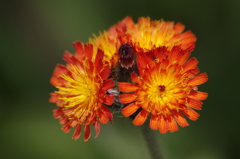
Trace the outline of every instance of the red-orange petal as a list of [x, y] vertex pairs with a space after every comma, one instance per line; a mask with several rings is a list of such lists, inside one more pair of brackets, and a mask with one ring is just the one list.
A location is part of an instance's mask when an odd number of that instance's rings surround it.
[[72, 139], [75, 139], [76, 140], [80, 137], [81, 133], [81, 129], [82, 125], [78, 124], [77, 124], [74, 134], [73, 133]]
[[132, 103], [130, 104], [124, 108], [122, 110], [122, 114], [126, 117], [128, 117], [137, 111], [140, 106], [141, 105], [134, 104], [136, 103]]
[[142, 108], [141, 112], [139, 112], [137, 116], [135, 118], [132, 123], [135, 125], [142, 125], [146, 120], [148, 116], [149, 112], [143, 109]]
[[111, 122], [112, 122], [113, 116], [113, 114], [111, 112], [106, 106], [102, 105], [101, 109], [102, 107], [102, 112], [104, 112], [104, 113]]
[[183, 127], [188, 126], [189, 125], [185, 118], [181, 113], [182, 112], [180, 112], [176, 110], [172, 110], [173, 112], [173, 116], [174, 114], [175, 119], [180, 126]]
[[170, 115], [167, 117], [168, 121], [168, 130], [171, 132], [177, 131], [178, 129], [178, 127], [175, 120], [172, 115]]
[[90, 61], [94, 58], [92, 58], [93, 54], [93, 45], [91, 44], [84, 44], [85, 50], [86, 53], [84, 54]]
[[[104, 66], [103, 61], [102, 59], [95, 59], [95, 64], [91, 63], [93, 64], [89, 66], [92, 66], [92, 68], [90, 67], [91, 70], [94, 70], [95, 69], [98, 74], [99, 71], [100, 73], [103, 68], [103, 64]], [[104, 78], [103, 80], [105, 80]], [[109, 68], [108, 67], [108, 69], [109, 69]], [[100, 76], [101, 76], [101, 75], [100, 74]]]
[[189, 80], [188, 84], [191, 85], [199, 85], [204, 83], [208, 80], [207, 75], [206, 73], [202, 73]]
[[106, 95], [106, 97], [104, 99], [103, 103], [105, 103], [107, 105], [112, 105], [112, 104], [114, 101], [114, 96]]
[[183, 65], [189, 57], [190, 55], [190, 53], [185, 50], [185, 51], [182, 52], [182, 51], [178, 54], [180, 55], [178, 59], [178, 63], [179, 65]]
[[111, 71], [110, 70], [110, 66], [105, 66], [104, 68], [100, 73], [100, 77], [104, 80], [106, 80], [110, 75]]
[[202, 102], [201, 101], [189, 98], [187, 100], [188, 103], [186, 105], [192, 108], [197, 110], [201, 110]]
[[[97, 110], [98, 114], [98, 118], [99, 120], [102, 124], [106, 124], [109, 120], [108, 116], [105, 114], [105, 112], [99, 109]], [[104, 107], [106, 106], [101, 106]]]
[[156, 59], [158, 59], [159, 61], [163, 61], [161, 60], [166, 59], [166, 57], [167, 47], [165, 46], [161, 46], [157, 48], [148, 52], [151, 54], [153, 54], [151, 55], [156, 57]]
[[63, 116], [63, 117], [59, 119], [60, 124], [64, 124], [68, 122], [68, 116]]
[[62, 108], [58, 108], [53, 110], [53, 115], [55, 119], [61, 118], [63, 115], [63, 113]]
[[188, 118], [194, 121], [197, 120], [200, 115], [195, 111], [189, 108], [190, 109], [181, 110]]
[[142, 75], [143, 71], [144, 68], [149, 67], [147, 68], [151, 67], [150, 68], [155, 65], [155, 64], [154, 60], [150, 59], [144, 52], [139, 52], [138, 54], [137, 52], [137, 57], [136, 62], [137, 60], [138, 69], [140, 76]]
[[193, 69], [191, 69], [185, 72], [184, 72], [186, 80], [188, 78], [192, 78], [198, 74], [199, 74], [200, 70], [197, 68]]
[[78, 119], [76, 118], [74, 119], [72, 119], [72, 121], [70, 125], [71, 127], [75, 127], [78, 123]]
[[71, 121], [69, 121], [64, 125], [63, 125], [61, 129], [66, 133], [68, 133], [69, 132], [71, 128], [70, 123], [71, 125]]
[[125, 104], [126, 103], [130, 103], [136, 100], [137, 96], [133, 93], [129, 93], [127, 94], [123, 94], [119, 95], [119, 99], [121, 103]]
[[169, 55], [168, 60], [169, 58], [169, 63], [173, 63], [174, 61], [178, 61], [179, 57], [182, 57], [180, 56], [179, 55], [179, 54], [181, 50], [181, 46], [179, 45], [175, 46], [174, 46], [170, 52], [169, 50]]
[[96, 132], [95, 138], [98, 137], [98, 136], [100, 132], [100, 123], [96, 120], [97, 121], [93, 124]]
[[108, 80], [104, 81], [101, 88], [104, 90], [107, 90], [113, 88], [114, 86], [113, 78], [109, 79], [106, 79]]
[[152, 114], [150, 121], [150, 128], [154, 130], [160, 129], [159, 128], [159, 115], [154, 115]]
[[178, 23], [175, 24], [174, 29], [177, 33], [182, 33], [185, 28], [186, 27], [182, 24], [178, 22]]
[[55, 93], [50, 93], [51, 97], [50, 96], [49, 102], [54, 103], [56, 103], [59, 99], [59, 94]]
[[77, 53], [78, 52], [83, 52], [83, 44], [79, 41], [75, 41], [77, 42], [73, 42], [73, 45]]
[[[183, 49], [186, 49], [186, 46], [188, 46], [188, 47], [193, 43], [197, 40], [196, 39], [195, 35], [189, 30], [187, 31], [180, 35], [182, 36], [180, 36], [182, 40], [182, 45]], [[190, 45], [186, 45], [189, 44], [190, 44]]]
[[161, 114], [160, 117], [159, 128], [159, 132], [162, 134], [166, 133], [168, 130], [166, 118], [165, 116]]
[[208, 97], [208, 93], [199, 91], [191, 91], [188, 96], [193, 99], [198, 100], [204, 100]]
[[130, 83], [123, 82], [119, 82], [118, 85], [120, 91], [123, 92], [131, 92], [135, 91], [139, 88], [138, 85]]
[[73, 60], [72, 56], [73, 58], [73, 56], [70, 52], [66, 51], [65, 51], [63, 55], [63, 60], [70, 64], [74, 63], [73, 62], [72, 58]]
[[198, 64], [199, 63], [196, 58], [192, 57], [194, 58], [189, 59], [183, 66], [183, 72], [182, 70], [183, 73], [189, 70], [196, 68], [196, 67]]
[[138, 77], [135, 73], [131, 73], [131, 80], [136, 83], [140, 82], [139, 81]]
[[54, 86], [62, 86], [65, 80], [61, 78], [61, 75], [64, 74], [68, 75], [69, 73], [69, 72], [65, 66], [58, 64], [55, 68], [53, 74], [53, 75], [50, 80], [50, 83]]
[[102, 50], [98, 49], [97, 52], [95, 60], [95, 66], [98, 67], [99, 65], [99, 63], [104, 63], [102, 61], [104, 54], [104, 52]]
[[84, 132], [84, 141], [88, 141], [91, 135], [90, 130], [90, 125], [85, 125]]

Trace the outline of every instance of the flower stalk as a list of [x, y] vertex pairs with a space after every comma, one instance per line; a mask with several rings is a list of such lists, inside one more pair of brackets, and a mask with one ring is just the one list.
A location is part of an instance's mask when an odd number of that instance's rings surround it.
[[142, 125], [141, 130], [148, 149], [149, 153], [151, 157], [151, 159], [163, 159], [163, 156], [159, 145], [157, 141], [156, 136], [154, 132], [154, 131], [151, 130], [149, 126], [149, 119], [148, 122], [146, 122]]

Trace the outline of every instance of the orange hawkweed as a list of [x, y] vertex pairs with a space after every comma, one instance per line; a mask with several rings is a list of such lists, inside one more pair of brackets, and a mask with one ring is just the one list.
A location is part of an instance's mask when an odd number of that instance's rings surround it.
[[53, 110], [53, 116], [63, 124], [62, 128], [66, 133], [75, 128], [72, 138], [77, 139], [80, 137], [82, 126], [84, 126], [84, 141], [89, 140], [91, 134], [90, 129], [91, 123], [96, 131], [96, 138], [100, 132], [100, 124], [105, 124], [109, 121], [112, 122], [113, 115], [107, 106], [121, 109], [123, 116], [133, 118], [133, 124], [137, 125], [141, 125], [150, 117], [149, 124], [151, 129], [155, 130], [159, 130], [160, 133], [173, 132], [178, 130], [178, 125], [184, 127], [189, 125], [186, 119], [195, 120], [200, 116], [195, 110], [200, 110], [202, 106], [202, 100], [207, 99], [208, 93], [204, 92], [198, 91], [198, 86], [206, 82], [208, 78], [206, 73], [201, 73], [197, 66], [198, 62], [196, 58], [189, 58], [191, 52], [195, 49], [196, 36], [190, 31], [185, 31], [185, 26], [180, 23], [175, 23], [170, 21], [158, 20], [152, 20], [148, 17], [140, 17], [136, 24], [131, 17], [126, 17], [105, 31], [100, 32], [98, 36], [94, 35], [89, 39], [89, 43], [85, 44], [78, 42], [73, 43], [76, 53], [72, 54], [66, 51], [63, 59], [68, 63], [65, 65], [57, 65], [49, 82], [59, 90], [49, 94], [52, 96], [49, 101], [56, 104], [59, 108]]
[[97, 50], [96, 55], [93, 55], [93, 46], [89, 44], [82, 45], [84, 44], [77, 42], [73, 43], [77, 53], [73, 55], [66, 51], [64, 55], [64, 59], [67, 63], [66, 66], [62, 65], [57, 65], [53, 73], [53, 75], [50, 81], [52, 85], [56, 87], [58, 90], [51, 94], [50, 102], [55, 103], [60, 108], [53, 110], [53, 114], [55, 118], [59, 118], [60, 123], [63, 124], [62, 128], [66, 133], [70, 131], [71, 128], [76, 127], [75, 131], [72, 137], [74, 139], [78, 139], [81, 133], [82, 126], [84, 126], [84, 141], [89, 140], [90, 136], [90, 124], [93, 124], [96, 132], [96, 138], [99, 134], [100, 130], [100, 123], [105, 124], [110, 120], [112, 123], [113, 116], [109, 109], [105, 105], [110, 105], [114, 102], [114, 97], [107, 94], [107, 90], [108, 90], [114, 87], [113, 79], [107, 79], [110, 75], [110, 67], [108, 62], [103, 62], [104, 54], [101, 50]]
[[124, 34], [124, 40], [122, 40], [129, 43], [135, 48], [137, 52], [144, 51], [149, 51], [155, 48], [162, 46], [166, 46], [170, 51], [174, 46], [181, 45], [181, 49], [186, 49], [190, 47], [193, 47], [196, 41], [196, 38], [194, 34], [190, 31], [186, 31], [184, 32], [185, 27], [183, 24], [179, 23], [174, 24], [174, 22], [161, 20], [155, 20], [151, 21], [149, 17], [140, 17], [135, 25], [129, 29], [124, 33], [121, 34]]
[[118, 83], [119, 91], [128, 93], [121, 94], [119, 100], [123, 103], [128, 105], [122, 109], [122, 114], [126, 117], [128, 117], [136, 112], [141, 108], [142, 108], [133, 121], [133, 125], [142, 125], [151, 113], [150, 122], [150, 128], [154, 130], [159, 129], [160, 133], [173, 132], [178, 130], [177, 124], [184, 127], [189, 125], [184, 116], [184, 115], [192, 120], [196, 120], [200, 115], [192, 109], [200, 110], [202, 105], [201, 100], [205, 100], [209, 94], [197, 90], [197, 86], [204, 83], [208, 80], [206, 72], [199, 74], [199, 69], [197, 68], [198, 62], [195, 57], [188, 60], [191, 51], [182, 49], [181, 46], [175, 46], [170, 49], [166, 47], [160, 47], [148, 52], [139, 52], [137, 55], [137, 62], [139, 75], [132, 73], [131, 76], [132, 83], [120, 82]]

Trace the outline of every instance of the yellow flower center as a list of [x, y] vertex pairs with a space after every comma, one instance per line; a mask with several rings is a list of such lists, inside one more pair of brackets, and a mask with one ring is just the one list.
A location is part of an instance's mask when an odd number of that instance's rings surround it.
[[80, 68], [75, 65], [71, 65], [67, 67], [71, 74], [71, 76], [64, 74], [60, 76], [65, 80], [66, 80], [65, 85], [65, 87], [56, 87], [60, 90], [55, 93], [57, 93], [61, 95], [61, 100], [63, 100], [63, 105], [64, 109], [62, 110], [72, 110], [68, 112], [70, 113], [65, 113], [70, 117], [75, 117], [79, 119], [80, 118], [84, 120], [87, 115], [91, 112], [95, 110], [100, 106], [94, 104], [98, 100], [97, 95], [99, 90], [99, 86], [95, 80], [94, 82], [94, 77], [91, 77], [91, 73], [85, 68], [83, 70], [79, 69]]
[[177, 104], [184, 104], [185, 100], [181, 100], [189, 93], [190, 89], [188, 86], [183, 84], [184, 76], [179, 76], [179, 72], [177, 68], [178, 67], [179, 68], [180, 66], [176, 66], [170, 65], [166, 70], [162, 69], [161, 71], [157, 71], [151, 72], [151, 76], [145, 76], [143, 80], [145, 81], [142, 88], [143, 88], [141, 92], [144, 96], [143, 101], [146, 102], [147, 100], [147, 104], [143, 105], [144, 106], [142, 107], [151, 112], [155, 112], [165, 114], [163, 113], [167, 114], [170, 112], [165, 108], [174, 109], [179, 109]]
[[175, 34], [177, 34], [174, 29], [173, 27], [174, 27], [173, 23], [169, 22], [166, 22], [162, 20], [163, 21], [158, 21], [146, 22], [138, 24], [136, 24], [136, 28], [138, 28], [132, 32], [129, 31], [129, 34], [131, 34], [132, 42], [139, 46], [141, 48], [146, 49], [144, 50], [149, 50], [155, 47], [163, 46], [167, 46], [170, 50], [174, 45], [178, 45], [181, 43], [181, 39], [179, 38], [174, 37]]

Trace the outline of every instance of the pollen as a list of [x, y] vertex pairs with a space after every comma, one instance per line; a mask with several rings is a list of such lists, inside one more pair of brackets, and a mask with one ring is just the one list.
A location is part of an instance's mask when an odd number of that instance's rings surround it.
[[159, 87], [160, 92], [164, 92], [165, 91], [165, 87], [166, 86], [162, 85], [157, 86]]

